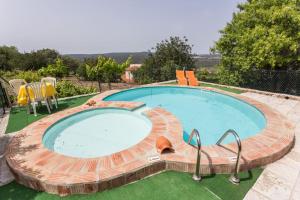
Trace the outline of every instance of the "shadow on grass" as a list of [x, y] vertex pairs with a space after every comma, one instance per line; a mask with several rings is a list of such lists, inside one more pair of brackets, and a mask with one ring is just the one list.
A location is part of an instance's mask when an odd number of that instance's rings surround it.
[[[239, 173], [240, 182], [248, 181], [253, 179], [253, 174], [251, 170], [250, 170], [243, 172]], [[211, 179], [217, 176], [215, 175], [217, 174], [210, 174], [208, 175], [203, 175], [202, 178], [203, 180], [207, 179]], [[224, 176], [228, 176], [227, 174]]]
[[246, 174], [247, 176], [246, 177], [242, 176], [241, 175], [240, 180], [241, 182], [251, 180], [253, 179], [253, 174], [251, 170], [248, 170], [248, 171], [243, 174], [243, 175]]
[[201, 177], [203, 180], [207, 179], [211, 179], [215, 177], [217, 175], [215, 174], [210, 174], [208, 175], [204, 175]]

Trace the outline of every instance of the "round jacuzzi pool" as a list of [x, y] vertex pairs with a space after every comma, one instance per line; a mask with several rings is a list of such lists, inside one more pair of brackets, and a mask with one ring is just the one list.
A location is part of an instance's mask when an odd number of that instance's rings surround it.
[[[241, 140], [259, 133], [266, 125], [266, 120], [263, 114], [255, 107], [243, 101], [233, 97], [215, 92], [196, 88], [164, 86], [160, 86], [158, 87], [145, 87], [126, 90], [110, 95], [103, 99], [105, 101], [125, 101], [144, 102], [147, 107], [161, 107], [171, 112], [181, 121], [184, 130], [183, 139], [187, 141], [190, 133], [194, 128], [198, 129], [201, 135], [202, 143], [205, 145], [215, 144], [220, 137], [229, 129], [235, 130], [239, 135]], [[229, 137], [223, 142], [227, 143], [232, 142], [234, 138]]]
[[47, 129], [43, 137], [43, 142], [44, 146], [51, 150], [64, 155], [83, 158], [90, 158], [108, 155], [124, 150], [140, 142], [150, 133], [152, 126], [151, 121], [144, 116], [128, 110], [118, 109], [103, 108], [101, 109], [95, 109], [83, 111], [62, 119], [51, 126]]

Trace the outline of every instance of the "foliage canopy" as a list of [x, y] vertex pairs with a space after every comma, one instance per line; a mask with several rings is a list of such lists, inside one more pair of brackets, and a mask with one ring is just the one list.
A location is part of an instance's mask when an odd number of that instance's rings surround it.
[[38, 70], [38, 73], [42, 76], [46, 76], [61, 77], [59, 78], [66, 76], [68, 73], [68, 69], [63, 63], [62, 59], [58, 58], [57, 58], [54, 64], [50, 64], [46, 67], [44, 67]]
[[145, 83], [161, 81], [170, 80], [175, 78], [175, 70], [183, 68], [189, 69], [194, 67], [194, 60], [192, 56], [192, 46], [188, 44], [188, 39], [185, 37], [182, 39], [178, 37], [171, 37], [159, 43], [157, 43], [155, 48], [153, 48], [153, 53], [149, 51], [149, 55], [144, 62], [141, 68], [134, 72], [134, 77], [137, 82], [141, 83]]
[[20, 53], [16, 47], [12, 46], [0, 46], [0, 70], [10, 71], [19, 70], [34, 70], [32, 71], [38, 70], [41, 68], [46, 67], [50, 64], [55, 64], [55, 63], [58, 57], [62, 59], [64, 64], [72, 71], [76, 71], [80, 63], [79, 60], [73, 58], [65, 55], [60, 55], [56, 50], [50, 49], [42, 49], [35, 51]]
[[255, 73], [253, 72], [257, 69], [273, 69], [277, 70], [300, 69], [300, 5], [299, 0], [249, 0], [246, 2], [238, 5], [239, 11], [233, 15], [233, 19], [221, 32], [221, 37], [212, 49], [213, 53], [220, 53], [222, 57], [221, 64], [219, 71], [221, 83], [238, 85], [249, 81]]
[[125, 62], [121, 63], [117, 63], [114, 59], [102, 56], [99, 56], [96, 65], [92, 65], [86, 64], [86, 72], [87, 76], [91, 79], [93, 79], [98, 81], [100, 92], [101, 90], [101, 82], [107, 82], [109, 86], [109, 89], [111, 89], [111, 82], [116, 80], [119, 79], [129, 65], [131, 61], [131, 60], [130, 56]]

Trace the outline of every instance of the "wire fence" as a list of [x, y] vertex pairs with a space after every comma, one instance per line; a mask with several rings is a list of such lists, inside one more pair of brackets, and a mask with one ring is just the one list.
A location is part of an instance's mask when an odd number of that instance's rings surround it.
[[245, 82], [245, 83], [240, 86], [244, 87], [260, 90], [272, 92], [277, 93], [282, 93], [300, 96], [300, 70], [289, 70], [285, 71], [271, 70], [260, 70], [253, 73], [256, 74], [250, 78], [252, 79]]
[[[247, 77], [243, 78], [244, 82], [239, 85], [240, 87], [253, 89], [277, 93], [281, 93], [300, 96], [300, 69], [298, 70], [258, 70], [252, 71], [247, 73]], [[219, 84], [218, 75], [214, 72], [205, 73], [207, 74], [200, 74], [197, 79], [204, 81]]]

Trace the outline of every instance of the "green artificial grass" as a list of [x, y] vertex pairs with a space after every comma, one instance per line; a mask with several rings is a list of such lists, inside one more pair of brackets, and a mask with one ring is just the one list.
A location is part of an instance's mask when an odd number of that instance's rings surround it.
[[[37, 116], [34, 116], [34, 114], [27, 114], [27, 107], [13, 107], [10, 112], [9, 120], [8, 125], [5, 133], [9, 133], [21, 130], [22, 129], [33, 122], [38, 120], [48, 115], [49, 115], [48, 111], [45, 105], [43, 105], [37, 108]], [[54, 109], [50, 111], [53, 113], [69, 108], [75, 107], [80, 105], [84, 103], [90, 98], [94, 95], [89, 95], [91, 96], [87, 96], [70, 99], [63, 100], [58, 102], [58, 109], [54, 108]]]
[[220, 89], [225, 91], [234, 93], [239, 94], [243, 93], [244, 91], [237, 89], [233, 88], [229, 88], [224, 86], [215, 85], [206, 83], [201, 83], [200, 86], [207, 87], [215, 88]]
[[[201, 82], [200, 85], [200, 86], [207, 87], [215, 88], [229, 92], [235, 93], [236, 94], [240, 94], [244, 92], [244, 91], [238, 89], [230, 88], [223, 86], [216, 85], [212, 84], [206, 83]], [[165, 83], [166, 85], [170, 84], [174, 84], [174, 85], [178, 83], [174, 81], [174, 82], [169, 83]]]
[[81, 195], [74, 195], [65, 197], [61, 197], [43, 192], [38, 192], [36, 191], [13, 182], [7, 185], [0, 187], [0, 200], [56, 200], [60, 199], [71, 200], [79, 200], [81, 199], [94, 200], [98, 199], [103, 200], [128, 200], [132, 199], [145, 200], [173, 200], [177, 199], [184, 200], [217, 200], [221, 199], [226, 200], [242, 200], [245, 195], [255, 182], [263, 170], [259, 168], [247, 172], [240, 173], [241, 183], [238, 185], [234, 185], [228, 181], [229, 175], [214, 175], [203, 177], [201, 182], [192, 181], [191, 174], [171, 171], [161, 173], [134, 183], [126, 185], [106, 191], [96, 193]]

